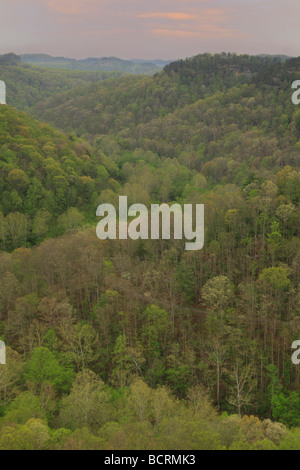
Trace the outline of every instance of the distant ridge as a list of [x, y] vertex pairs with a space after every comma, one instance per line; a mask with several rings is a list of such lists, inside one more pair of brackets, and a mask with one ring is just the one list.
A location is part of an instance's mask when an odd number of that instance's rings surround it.
[[292, 59], [292, 56], [282, 55], [277, 55], [263, 54], [259, 54], [259, 57], [268, 57], [276, 59], [281, 61], [284, 62], [290, 59]]
[[166, 65], [171, 62], [159, 60], [151, 61], [138, 59], [130, 61], [114, 57], [105, 57], [99, 58], [91, 57], [84, 59], [73, 59], [65, 57], [55, 57], [45, 54], [24, 54], [20, 56], [22, 62], [36, 66], [54, 68], [62, 68], [72, 70], [103, 71], [109, 72], [112, 71], [119, 71], [124, 73], [141, 74], [151, 75], [160, 71]]

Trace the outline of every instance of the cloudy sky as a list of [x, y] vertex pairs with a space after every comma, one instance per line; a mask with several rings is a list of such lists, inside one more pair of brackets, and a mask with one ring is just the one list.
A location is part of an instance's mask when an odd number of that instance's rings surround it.
[[299, 0], [63, 0], [0, 0], [0, 54], [9, 52], [22, 53], [47, 53], [53, 55], [80, 58], [91, 57], [114, 56], [130, 59], [136, 58], [153, 59], [173, 59], [191, 56], [203, 52], [217, 52], [228, 51], [240, 53], [262, 53], [300, 55], [300, 19]]

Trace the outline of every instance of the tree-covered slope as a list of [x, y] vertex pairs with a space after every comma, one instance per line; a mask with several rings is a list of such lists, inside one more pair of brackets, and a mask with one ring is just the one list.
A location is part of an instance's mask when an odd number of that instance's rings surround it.
[[[242, 89], [248, 84], [248, 97], [261, 93], [263, 99], [275, 99], [280, 92], [286, 94], [287, 104], [292, 81], [296, 79], [299, 73], [299, 64], [296, 59], [284, 62], [274, 59], [248, 56], [220, 55], [213, 56], [206, 54], [184, 61], [172, 63], [166, 66], [163, 72], [153, 77], [148, 78], [136, 77], [126, 77], [94, 84], [81, 89], [76, 89], [55, 95], [35, 105], [32, 112], [36, 117], [41, 118], [60, 128], [67, 129], [71, 127], [79, 133], [102, 134], [124, 132], [132, 132], [139, 125], [150, 123], [155, 119], [166, 117], [171, 113], [204, 99], [210, 98], [217, 93], [228, 94], [228, 102], [232, 94], [233, 101], [239, 98], [237, 88]], [[244, 120], [248, 117], [246, 113]]]
[[[263, 58], [206, 55], [169, 65], [156, 77], [120, 77], [59, 93], [38, 102], [38, 95], [31, 112], [70, 132], [69, 136], [8, 106], [0, 107], [0, 336], [7, 344], [8, 367], [0, 370], [0, 449], [26, 448], [67, 449], [283, 449], [300, 449], [299, 366], [293, 365], [291, 344], [300, 337], [300, 160], [300, 109], [291, 102], [291, 83], [299, 77], [299, 59], [285, 61]], [[174, 202], [205, 205], [205, 248], [195, 252], [186, 252], [183, 240], [97, 240], [95, 210], [99, 202], [117, 204], [120, 193], [128, 196], [130, 203]], [[88, 221], [93, 227], [80, 227]]]
[[[71, 207], [75, 208], [69, 218], [60, 220], [65, 228], [78, 225], [94, 213], [94, 206], [100, 192], [110, 186], [110, 172], [116, 174], [115, 166], [102, 153], [93, 151], [90, 146], [73, 135], [69, 136], [35, 120], [24, 113], [9, 106], [0, 106], [0, 213], [1, 239], [2, 247], [10, 248], [18, 246], [27, 241], [36, 242], [50, 233], [55, 234], [57, 218]], [[79, 213], [84, 213], [85, 217]]]
[[8, 59], [6, 54], [1, 61], [0, 55], [0, 79], [6, 82], [7, 88], [7, 103], [12, 106], [27, 112], [37, 103], [54, 94], [106, 79], [109, 77], [120, 76], [120, 72], [100, 72], [78, 71], [58, 69], [50, 69], [21, 64], [16, 55]]

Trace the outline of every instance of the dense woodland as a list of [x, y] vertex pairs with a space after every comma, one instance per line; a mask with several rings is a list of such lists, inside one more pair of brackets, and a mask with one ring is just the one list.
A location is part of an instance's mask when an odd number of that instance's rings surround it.
[[[8, 106], [0, 106], [0, 338], [7, 343], [8, 364], [0, 367], [0, 449], [158, 449], [181, 450], [214, 449], [253, 450], [300, 449], [300, 366], [292, 365], [292, 341], [300, 339], [300, 106], [293, 105], [291, 83], [300, 77], [300, 59], [284, 60], [277, 58], [206, 54], [171, 64], [152, 77], [45, 69], [22, 65], [14, 55], [0, 59], [0, 79], [6, 81]], [[185, 252], [184, 241], [100, 241], [96, 236], [96, 207], [103, 202], [117, 205], [120, 194], [127, 195], [130, 203], [203, 203], [205, 207], [205, 247], [199, 252]]]

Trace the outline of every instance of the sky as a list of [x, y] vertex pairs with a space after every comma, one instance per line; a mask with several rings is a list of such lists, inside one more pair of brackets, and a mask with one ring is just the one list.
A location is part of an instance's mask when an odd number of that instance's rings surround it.
[[145, 59], [163, 59], [167, 60], [189, 57], [206, 52], [230, 52], [256, 54], [262, 53], [300, 56], [300, 17], [299, 0], [101, 0], [0, 0], [0, 54], [11, 52], [18, 54], [31, 53], [45, 53], [50, 55], [77, 58], [113, 56], [128, 59], [140, 58]]

